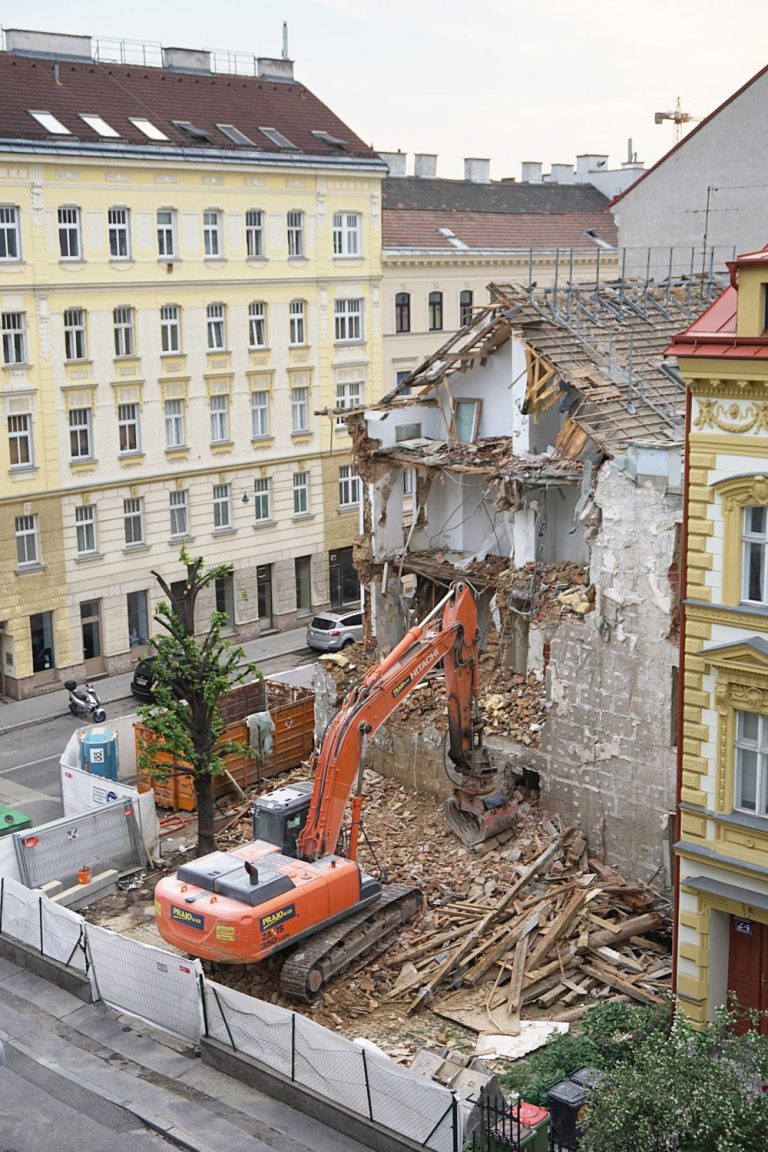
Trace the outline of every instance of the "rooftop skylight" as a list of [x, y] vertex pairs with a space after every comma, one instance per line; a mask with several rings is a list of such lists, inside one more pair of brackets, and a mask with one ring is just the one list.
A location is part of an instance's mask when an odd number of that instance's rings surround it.
[[311, 133], [317, 139], [333, 147], [343, 150], [347, 149], [347, 142], [340, 138], [334, 136], [324, 130], [312, 130]]
[[110, 138], [119, 138], [120, 133], [113, 128], [97, 114], [86, 114], [80, 113], [79, 116], [87, 125], [101, 137]]
[[297, 145], [292, 142], [277, 129], [270, 127], [259, 127], [259, 131], [270, 140], [270, 142], [281, 148], [295, 150], [297, 149]]
[[230, 124], [216, 124], [216, 127], [235, 144], [253, 147], [254, 143], [246, 134], [236, 127]]
[[167, 141], [169, 138], [148, 119], [141, 117], [129, 117], [130, 122], [144, 134], [148, 139], [159, 141]]
[[29, 114], [37, 120], [40, 125], [52, 134], [59, 135], [71, 135], [70, 130], [63, 125], [54, 115], [47, 111], [34, 111], [30, 110]]
[[196, 142], [204, 142], [211, 143], [211, 137], [205, 130], [198, 127], [191, 122], [174, 120], [173, 122], [174, 126], [190, 139]]

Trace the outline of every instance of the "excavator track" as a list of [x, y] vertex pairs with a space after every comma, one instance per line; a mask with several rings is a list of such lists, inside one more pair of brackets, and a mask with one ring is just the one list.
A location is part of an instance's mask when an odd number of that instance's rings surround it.
[[415, 916], [422, 909], [423, 897], [420, 889], [402, 885], [385, 885], [378, 900], [367, 908], [314, 935], [287, 958], [281, 970], [280, 988], [288, 996], [310, 1003], [320, 995], [326, 983], [334, 976], [343, 971], [354, 961], [362, 961], [380, 953], [400, 926]]

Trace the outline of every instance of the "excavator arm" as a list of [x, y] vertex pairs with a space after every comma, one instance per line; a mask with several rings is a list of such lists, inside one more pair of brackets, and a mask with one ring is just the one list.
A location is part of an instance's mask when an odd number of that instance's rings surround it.
[[[365, 743], [440, 661], [444, 661], [448, 699], [449, 755], [457, 770], [470, 777], [482, 730], [472, 712], [479, 688], [477, 611], [473, 594], [467, 585], [459, 581], [423, 620], [411, 628], [388, 656], [372, 668], [346, 698], [324, 736], [318, 757], [312, 797], [306, 822], [298, 841], [298, 856], [309, 861], [335, 851], [347, 803], [357, 783], [359, 796]], [[349, 855], [354, 858], [356, 827]]]

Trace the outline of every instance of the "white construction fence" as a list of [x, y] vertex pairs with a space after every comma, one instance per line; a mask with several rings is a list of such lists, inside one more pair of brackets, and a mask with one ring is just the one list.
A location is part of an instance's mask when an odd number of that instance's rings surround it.
[[26, 887], [10, 876], [0, 876], [0, 934], [88, 975], [95, 998], [195, 1044], [207, 1036], [260, 1063], [264, 1067], [371, 1122], [433, 1152], [456, 1152], [463, 1147], [464, 1112], [453, 1092], [313, 1022], [301, 1014], [234, 991], [204, 977], [200, 962], [142, 943], [85, 921], [80, 915], [52, 903], [43, 893]]

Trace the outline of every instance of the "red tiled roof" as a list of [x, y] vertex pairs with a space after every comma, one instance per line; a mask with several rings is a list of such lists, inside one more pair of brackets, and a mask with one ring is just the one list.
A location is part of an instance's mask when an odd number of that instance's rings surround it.
[[611, 245], [617, 244], [616, 222], [608, 211], [547, 213], [501, 213], [425, 210], [385, 209], [383, 213], [383, 248], [424, 248], [457, 251], [461, 250], [448, 237], [441, 234], [440, 229], [448, 229], [469, 249], [527, 249], [533, 247], [553, 247], [596, 249], [595, 240], [585, 233], [593, 229], [596, 236]]
[[[665, 351], [664, 355], [690, 358], [768, 359], [768, 337], [737, 337], [737, 289], [730, 285], [689, 328], [675, 337], [673, 342]], [[737, 262], [743, 261], [741, 256]]]
[[615, 205], [636, 188], [662, 165], [675, 153], [686, 145], [688, 141], [700, 131], [724, 109], [746, 91], [768, 71], [768, 65], [763, 68], [713, 110], [709, 115], [704, 118], [655, 163], [650, 168], [643, 171], [636, 181], [616, 196], [611, 203]]
[[[173, 147], [215, 148], [230, 151], [260, 151], [273, 154], [281, 150], [258, 132], [260, 127], [276, 128], [298, 147], [284, 152], [287, 157], [298, 154], [376, 159], [376, 154], [303, 85], [238, 75], [186, 73], [162, 69], [87, 62], [60, 62], [56, 81], [52, 60], [0, 53], [0, 140], [24, 139], [54, 143], [78, 141], [115, 147], [121, 141], [104, 139], [81, 120], [78, 113], [97, 114], [119, 133], [123, 143], [155, 149]], [[71, 137], [50, 134], [29, 114], [30, 110], [51, 112], [72, 132]], [[170, 141], [152, 142], [130, 122], [129, 117], [145, 117], [162, 130]], [[211, 136], [211, 143], [192, 141], [173, 125], [172, 120], [188, 120]], [[216, 127], [216, 123], [234, 124], [254, 142], [255, 147], [235, 145]], [[318, 129], [346, 142], [344, 149], [322, 142], [311, 133]]]

